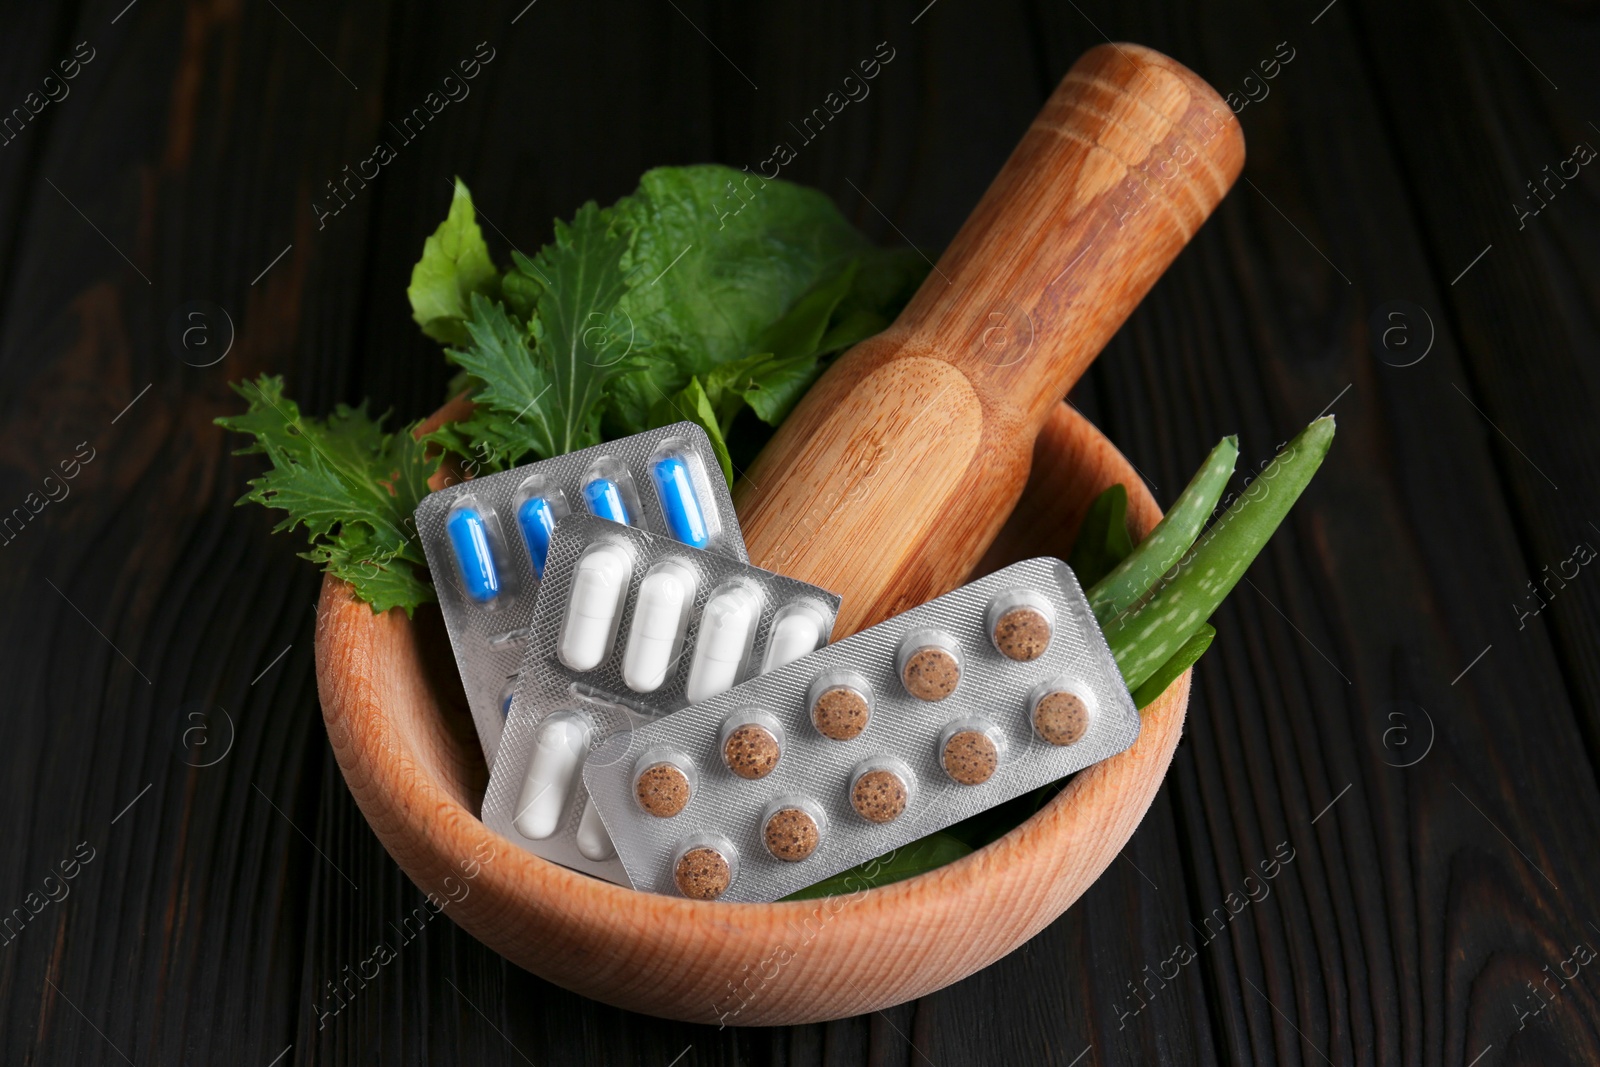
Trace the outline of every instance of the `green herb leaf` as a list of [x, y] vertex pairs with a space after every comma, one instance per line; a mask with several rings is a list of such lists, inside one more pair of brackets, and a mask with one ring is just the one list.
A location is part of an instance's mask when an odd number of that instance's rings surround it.
[[[430, 437], [435, 444], [463, 450], [480, 469], [496, 470], [570, 440], [570, 448], [688, 417], [701, 421], [708, 401], [717, 418], [706, 422], [727, 472], [732, 471], [724, 443], [737, 415], [748, 405], [769, 426], [781, 421], [820, 372], [826, 356], [885, 328], [919, 284], [926, 268], [909, 250], [884, 251], [871, 246], [820, 192], [718, 166], [652, 169], [635, 192], [605, 211], [586, 204], [567, 230], [558, 223], [556, 243], [531, 259], [513, 250], [513, 267], [502, 277], [493, 273], [466, 189], [459, 181], [449, 216], [429, 241], [412, 277], [414, 314], [427, 332], [455, 347], [451, 357], [473, 372], [466, 383], [493, 410]], [[604, 357], [598, 391], [565, 393], [559, 350], [575, 336]], [[520, 356], [510, 326], [524, 326], [534, 368]], [[473, 297], [480, 294], [499, 315], [476, 324]], [[544, 411], [549, 426], [526, 426], [529, 400]], [[577, 317], [556, 323], [551, 302]], [[586, 269], [562, 273], [571, 259], [587, 264]], [[572, 298], [574, 277], [591, 288]], [[518, 392], [548, 385], [551, 393]]]
[[672, 349], [687, 373], [698, 374], [757, 350], [755, 339], [821, 280], [844, 268], [857, 253], [871, 247], [821, 192], [782, 181], [769, 181], [718, 165], [652, 169], [642, 176], [638, 191], [615, 208], [636, 235], [629, 265], [634, 275], [627, 308], [635, 323], [663, 348]]
[[250, 490], [238, 503], [253, 502], [288, 512], [273, 532], [305, 527], [312, 548], [302, 556], [325, 565], [328, 571], [352, 584], [357, 594], [378, 612], [400, 606], [410, 615], [419, 604], [435, 599], [432, 586], [426, 581], [426, 560], [414, 534], [413, 511], [428, 491], [427, 480], [438, 467], [407, 428], [391, 434], [367, 415], [365, 404], [353, 409], [341, 403], [325, 421], [301, 415], [296, 403], [284, 397], [282, 377], [264, 375], [254, 382], [235, 382], [233, 387], [249, 404], [244, 413], [215, 420], [224, 429], [252, 436], [255, 441], [235, 454], [265, 454], [272, 468], [249, 482]]
[[428, 442], [460, 452], [489, 470], [506, 469], [531, 452], [543, 456], [554, 455], [558, 415], [554, 412], [553, 375], [534, 358], [527, 330], [510, 316], [501, 304], [488, 302], [481, 294], [472, 294], [472, 316], [465, 324], [469, 340], [448, 353], [450, 360], [463, 368], [476, 403], [472, 416], [457, 424], [447, 424], [428, 436]]
[[747, 358], [720, 366], [707, 375], [707, 391], [713, 398], [725, 428], [731, 425], [732, 419], [747, 403], [765, 423], [775, 426], [786, 416], [821, 370], [818, 357], [814, 352], [785, 357], [763, 352]]
[[852, 311], [835, 314], [835, 320], [818, 344], [818, 352], [828, 353], [841, 351], [883, 331], [890, 325], [891, 320], [883, 315], [864, 308], [859, 308]]
[[768, 373], [776, 360], [771, 352], [760, 352], [741, 359], [719, 365], [705, 376], [705, 390], [722, 426], [730, 426], [734, 417], [745, 406], [744, 393], [755, 388], [758, 377]]
[[1156, 700], [1186, 670], [1193, 666], [1209, 647], [1216, 635], [1216, 629], [1208, 623], [1202, 625], [1178, 650], [1132, 693], [1136, 707], [1141, 710]]
[[939, 831], [905, 845], [888, 854], [839, 873], [787, 896], [783, 900], [802, 900], [851, 893], [899, 881], [945, 865], [971, 853], [971, 848], [953, 835]]
[[535, 315], [538, 300], [546, 288], [538, 273], [539, 268], [518, 249], [512, 251], [513, 269], [502, 278], [501, 285], [502, 294], [510, 311], [519, 321], [527, 322]]
[[715, 452], [721, 469], [730, 487], [733, 483], [733, 467], [712, 398], [697, 377], [691, 377], [689, 383], [670, 398], [662, 398], [652, 410], [651, 428], [681, 421], [693, 421], [705, 430]]
[[[870, 245], [855, 253], [860, 266], [850, 291], [835, 310], [834, 321], [818, 348], [824, 352], [837, 351], [885, 328], [902, 307], [911, 299], [930, 271], [931, 265], [918, 250], [910, 248], [881, 248]], [[857, 319], [857, 330], [866, 315], [876, 317], [881, 325], [867, 333], [846, 337], [840, 328], [846, 323]]]
[[1088, 588], [1098, 582], [1133, 551], [1133, 545], [1126, 525], [1127, 491], [1125, 485], [1116, 483], [1101, 492], [1091, 504], [1081, 524], [1068, 562], [1083, 587]]
[[[747, 405], [768, 425], [777, 426], [820, 373], [824, 339], [837, 308], [851, 290], [859, 271], [860, 260], [851, 258], [840, 272], [824, 279], [797, 300], [784, 315], [761, 332], [755, 343], [760, 355], [720, 366], [708, 376], [728, 399], [719, 403], [725, 429], [743, 405]], [[859, 330], [865, 323], [858, 319], [850, 329]]]
[[[627, 262], [630, 290], [622, 304], [649, 364], [616, 384], [611, 415], [620, 433], [645, 429], [653, 406], [697, 376], [718, 407], [723, 432], [747, 400], [763, 420], [774, 424], [789, 410], [819, 370], [816, 358], [883, 328], [909, 297], [923, 272], [904, 255], [875, 249], [846, 221], [824, 193], [717, 165], [654, 169], [643, 175], [639, 189], [614, 209], [634, 237]], [[770, 353], [782, 366], [746, 389], [734, 389], [721, 403], [710, 378], [714, 369], [758, 354]], [[834, 334], [848, 320], [849, 330]]]
[[782, 316], [762, 331], [755, 343], [757, 350], [769, 352], [777, 359], [812, 356], [817, 353], [835, 310], [850, 290], [859, 269], [859, 260], [851, 258], [837, 274], [825, 278], [796, 300]]
[[457, 178], [448, 216], [425, 242], [421, 259], [415, 264], [407, 292], [415, 319], [428, 336], [447, 344], [465, 344], [468, 333], [462, 324], [468, 315], [470, 297], [474, 294], [498, 295], [498, 273], [489, 257], [487, 247], [476, 221], [472, 200], [465, 184]]
[[601, 414], [610, 382], [637, 368], [631, 329], [617, 307], [626, 290], [621, 264], [628, 242], [613, 224], [612, 214], [590, 203], [580, 209], [570, 225], [556, 222], [554, 242], [532, 259], [518, 258], [509, 288], [515, 301], [531, 301], [535, 313], [525, 329], [503, 305], [473, 293], [467, 327], [468, 342], [449, 351], [449, 358], [469, 372], [477, 408], [452, 437], [436, 436], [429, 439], [449, 445], [461, 436], [471, 440], [473, 457], [490, 470], [507, 469], [528, 457], [547, 458], [600, 443]]
[[1023, 823], [1034, 814], [1066, 784], [1066, 778], [1020, 795], [950, 826], [944, 831], [958, 838], [975, 851], [993, 842]]

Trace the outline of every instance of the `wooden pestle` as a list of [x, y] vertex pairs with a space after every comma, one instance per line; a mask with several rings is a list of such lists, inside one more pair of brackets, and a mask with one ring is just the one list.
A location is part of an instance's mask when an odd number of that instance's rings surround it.
[[961, 584], [1003, 525], [1026, 483], [1035, 436], [1070, 388], [1220, 201], [1243, 167], [1244, 137], [1232, 112], [1214, 90], [1191, 71], [1158, 52], [1132, 44], [1106, 44], [1086, 52], [1068, 72], [911, 302], [889, 329], [840, 356], [790, 415], [734, 490], [736, 503], [752, 562], [842, 593], [844, 601], [834, 637], [846, 636]]

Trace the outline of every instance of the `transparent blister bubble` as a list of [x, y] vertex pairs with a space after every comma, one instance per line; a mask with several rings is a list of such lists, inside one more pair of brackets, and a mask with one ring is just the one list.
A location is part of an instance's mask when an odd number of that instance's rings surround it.
[[808, 599], [801, 599], [782, 606], [775, 619], [762, 661], [762, 673], [768, 672], [811, 653], [824, 642], [833, 617], [822, 605]]
[[[775, 625], [801, 603], [821, 620], [819, 641], [827, 641], [840, 598], [822, 589], [715, 554], [697, 551], [669, 538], [577, 513], [559, 523], [551, 545], [511, 708], [483, 806], [485, 824], [545, 858], [628, 885], [625, 869], [615, 856], [599, 858], [577, 846], [588, 797], [582, 786], [569, 796], [560, 831], [538, 838], [517, 832], [515, 820], [542, 724], [549, 716], [581, 711], [594, 724], [585, 768], [615, 763], [636, 816], [670, 824], [678, 817], [646, 813], [640, 801], [640, 776], [652, 767], [661, 768], [645, 783], [664, 804], [686, 790], [686, 803], [710, 775], [729, 775], [720, 754], [715, 761], [654, 759], [646, 766], [630, 737], [645, 724], [686, 706], [694, 692], [720, 693], [758, 672]], [[775, 719], [756, 712], [742, 752], [754, 760], [777, 757], [785, 730]]]
[[1005, 733], [993, 722], [980, 716], [965, 716], [946, 724], [940, 735], [938, 749], [940, 766], [950, 780], [962, 786], [977, 786], [987, 783], [1000, 768], [1004, 760], [1007, 747]]
[[819, 734], [834, 741], [843, 742], [855, 739], [868, 725], [872, 715], [873, 697], [871, 684], [858, 671], [836, 670], [818, 674], [808, 687], [806, 705], [812, 725]]
[[587, 511], [590, 515], [624, 525], [636, 525], [643, 511], [639, 495], [629, 465], [621, 458], [609, 452], [596, 457], [585, 470], [582, 479], [582, 500]]
[[1021, 662], [1030, 662], [1046, 652], [1054, 631], [1055, 609], [1049, 599], [1030, 589], [1011, 589], [993, 598], [986, 608], [985, 617], [990, 639], [996, 650], [1008, 658]]
[[610, 657], [615, 646], [623, 606], [635, 567], [634, 551], [625, 541], [606, 537], [587, 546], [578, 558], [563, 612], [560, 616], [556, 655], [560, 663], [575, 673], [589, 672]]
[[960, 642], [947, 631], [929, 626], [907, 632], [897, 647], [895, 661], [900, 685], [905, 693], [924, 702], [933, 703], [945, 700], [956, 692], [962, 681], [963, 654]]
[[1027, 702], [1031, 724], [1037, 737], [1048, 744], [1063, 746], [1076, 744], [1085, 737], [1096, 713], [1097, 702], [1093, 689], [1078, 678], [1062, 675], [1041, 681], [1030, 693]]
[[[728, 488], [703, 429], [687, 421], [496, 474], [481, 476], [428, 495], [415, 510], [415, 525], [427, 559], [472, 715], [489, 766], [493, 766], [505, 718], [502, 712], [504, 682], [519, 669], [531, 630], [534, 608], [555, 527], [568, 517], [590, 515], [589, 492], [597, 478], [608, 482], [615, 492], [599, 487], [595, 493], [617, 503], [633, 525], [668, 536], [682, 523], [663, 506], [653, 470], [663, 456], [676, 456], [687, 472], [692, 504], [676, 501], [675, 508], [697, 507], [706, 520], [705, 551], [741, 561], [748, 559]], [[457, 550], [481, 541], [494, 568], [495, 592], [489, 596], [481, 565], [463, 573], [461, 559], [472, 561], [480, 554]], [[478, 514], [481, 532], [462, 514], [469, 510]]]
[[735, 685], [747, 674], [757, 630], [762, 620], [763, 597], [760, 586], [741, 577], [721, 581], [712, 591], [701, 610], [685, 683], [685, 701], [694, 702], [706, 699]]
[[451, 575], [453, 587], [461, 597], [482, 612], [496, 612], [514, 601], [518, 591], [517, 569], [514, 565], [497, 513], [474, 493], [466, 493], [455, 499], [443, 518], [443, 532], [452, 568]]
[[902, 817], [915, 797], [917, 782], [916, 774], [907, 762], [895, 756], [879, 753], [861, 760], [851, 768], [847, 778], [849, 803], [856, 816], [875, 827], [893, 822]]
[[514, 522], [520, 534], [535, 576], [541, 578], [555, 522], [571, 513], [571, 506], [561, 485], [548, 474], [535, 471], [527, 475], [519, 484], [512, 499]]
[[665, 683], [672, 667], [681, 657], [699, 581], [695, 572], [680, 559], [672, 558], [655, 563], [641, 580], [632, 623], [629, 628], [622, 664], [623, 681], [630, 691], [640, 694], [654, 693]]
[[648, 469], [669, 536], [692, 547], [701, 547], [720, 536], [720, 516], [701, 506], [700, 502], [710, 498], [707, 489], [712, 480], [703, 455], [687, 438], [673, 437], [661, 442], [649, 458]]
[[662, 746], [643, 752], [633, 765], [633, 784], [635, 801], [642, 812], [656, 818], [672, 818], [680, 814], [692, 796], [698, 781], [698, 770], [689, 758], [677, 750]]
[[783, 728], [776, 717], [758, 708], [745, 708], [724, 718], [720, 732], [720, 751], [723, 765], [736, 776], [749, 781], [765, 778], [776, 768], [782, 756], [785, 736]]
[[771, 799], [762, 813], [760, 824], [760, 837], [768, 854], [784, 863], [802, 863], [812, 857], [828, 833], [828, 820], [824, 807], [813, 798], [802, 794], [786, 794]]
[[[634, 886], [677, 895], [676, 867], [685, 842], [695, 834], [720, 836], [737, 855], [720, 901], [772, 901], [1123, 751], [1139, 736], [1139, 716], [1081, 589], [1065, 562], [1043, 557], [1021, 562], [661, 719], [640, 723], [611, 764], [589, 763], [582, 776]], [[648, 750], [669, 750], [698, 771], [698, 783], [679, 813], [668, 819], [645, 816], [634, 799], [634, 760]], [[799, 860], [777, 855], [768, 846], [766, 827], [779, 800], [799, 797], [819, 807], [815, 847]], [[778, 743], [778, 759], [757, 778], [734, 773], [725, 755], [731, 723], [757, 723]], [[1003, 653], [995, 638], [996, 620], [1019, 606], [1034, 612], [1024, 659]], [[803, 817], [787, 818], [779, 842], [793, 855], [809, 840]], [[1050, 710], [1043, 733], [1034, 720], [1041, 705]], [[908, 689], [906, 670], [921, 663]], [[1048, 622], [1048, 641], [1037, 624]]]
[[719, 834], [697, 833], [689, 836], [678, 845], [672, 860], [672, 875], [674, 887], [680, 895], [693, 899], [706, 900], [719, 899], [737, 879], [740, 863], [738, 851], [728, 838]]

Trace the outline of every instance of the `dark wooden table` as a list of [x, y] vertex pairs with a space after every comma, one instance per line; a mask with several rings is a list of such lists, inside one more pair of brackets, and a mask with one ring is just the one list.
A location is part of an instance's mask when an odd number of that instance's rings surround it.
[[[1600, 656], [1600, 577], [1580, 561], [1600, 542], [1600, 170], [1573, 162], [1575, 145], [1600, 146], [1600, 21], [1595, 4], [1449, 0], [1206, 4], [1005, 3], [790, 4], [768, 12], [690, 0], [627, 7], [548, 0], [489, 5], [109, 0], [83, 5], [8, 5], [0, 28], [0, 396], [0, 515], [28, 509], [0, 538], [4, 849], [0, 870], [0, 1039], [5, 1063], [922, 1064], [1254, 1063], [1585, 1064], [1600, 1062]], [[257, 459], [237, 459], [212, 418], [237, 407], [227, 382], [273, 370], [310, 412], [365, 396], [412, 419], [441, 401], [448, 370], [410, 320], [403, 287], [458, 173], [472, 184], [498, 254], [547, 239], [551, 217], [626, 193], [649, 165], [709, 160], [754, 164], [882, 41], [896, 58], [785, 174], [825, 189], [878, 240], [942, 248], [1071, 60], [1107, 35], [1164, 49], [1241, 101], [1250, 159], [1237, 187], [1074, 394], [1169, 501], [1211, 442], [1236, 430], [1252, 465], [1321, 410], [1337, 411], [1340, 437], [1304, 502], [1220, 614], [1169, 782], [1127, 850], [1080, 904], [1015, 955], [947, 990], [877, 1015], [785, 1030], [714, 1030], [636, 1017], [575, 996], [511, 967], [442, 919], [401, 943], [399, 924], [422, 900], [366, 828], [333, 762], [319, 716], [311, 661], [316, 573], [263, 509], [232, 506]], [[494, 55], [481, 75], [335, 216], [310, 206], [483, 41]], [[398, 956], [336, 1012], [327, 992], [382, 942]]]

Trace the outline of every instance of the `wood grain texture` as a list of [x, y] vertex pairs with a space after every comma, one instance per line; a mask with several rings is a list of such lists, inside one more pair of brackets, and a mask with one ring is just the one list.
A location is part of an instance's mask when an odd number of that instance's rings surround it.
[[[1210, 946], [1230, 1008], [1218, 1027], [1226, 1058], [1255, 1061], [1468, 1063], [1493, 1046], [1483, 1063], [1590, 1062], [1596, 1058], [1593, 1015], [1580, 996], [1564, 993], [1544, 1014], [1519, 1020], [1518, 1004], [1537, 1005], [1524, 983], [1571, 953], [1593, 908], [1592, 881], [1578, 874], [1597, 818], [1574, 707], [1555, 666], [1539, 647], [1499, 640], [1495, 617], [1506, 605], [1488, 594], [1498, 575], [1522, 569], [1521, 506], [1499, 486], [1486, 440], [1495, 433], [1454, 388], [1465, 343], [1438, 309], [1469, 256], [1448, 271], [1413, 233], [1434, 188], [1407, 190], [1396, 164], [1373, 150], [1409, 128], [1388, 126], [1377, 91], [1356, 83], [1335, 96], [1299, 87], [1338, 84], [1353, 70], [1397, 68], [1368, 58], [1367, 48], [1395, 46], [1389, 32], [1360, 32], [1365, 10], [1334, 11], [1316, 25], [1282, 18], [1253, 41], [1231, 41], [1221, 57], [1242, 74], [1287, 37], [1299, 54], [1274, 83], [1274, 95], [1240, 115], [1254, 145], [1258, 128], [1277, 149], [1253, 155], [1251, 194], [1219, 218], [1230, 249], [1190, 299], [1249, 310], [1215, 372], [1185, 359], [1180, 380], [1208, 410], [1225, 412], [1259, 456], [1330, 402], [1340, 418], [1340, 459], [1321, 474], [1294, 536], [1278, 538], [1218, 619], [1246, 648], [1203, 677], [1210, 713], [1193, 735], [1195, 762], [1178, 761], [1174, 782], [1191, 816], [1189, 840], [1217, 840], [1216, 849], [1195, 850], [1195, 913], [1215, 907], [1256, 859], [1282, 840], [1297, 848], [1295, 876]], [[1428, 358], [1407, 368], [1380, 359], [1387, 304], [1400, 298], [1434, 310], [1438, 334]], [[1259, 243], [1279, 243], [1300, 269], [1219, 269]], [[1468, 11], [1475, 41], [1506, 43], [1482, 15]], [[1466, 111], [1440, 105], [1429, 122], [1448, 128]], [[1152, 346], [1182, 344], [1179, 334], [1151, 323]], [[1302, 148], [1291, 136], [1303, 124], [1321, 133]], [[1219, 817], [1237, 829], [1235, 841], [1215, 838]], [[1127, 398], [1133, 381], [1123, 376], [1106, 393]], [[1482, 171], [1464, 165], [1460, 183], [1476, 184]], [[1501, 361], [1504, 353], [1480, 348], [1478, 359]], [[1270, 356], [1272, 373], [1247, 377]], [[1427, 321], [1410, 313], [1419, 340]], [[1284, 1028], [1282, 1010], [1305, 1036]]]
[[[324, 580], [316, 639], [319, 692], [329, 739], [352, 795], [393, 858], [448, 917], [516, 964], [585, 996], [649, 1014], [716, 1025], [781, 1025], [835, 1019], [890, 1007], [942, 988], [1012, 951], [1054, 919], [1093, 883], [1121, 850], [1156, 794], [1181, 732], [1188, 674], [1144, 711], [1140, 736], [1131, 748], [1082, 772], [1040, 812], [999, 841], [956, 863], [894, 885], [821, 901], [732, 905], [639, 893], [586, 877], [525, 852], [484, 827], [474, 816], [484, 784], [471, 773], [480, 759], [470, 733], [446, 707], [458, 686], [445, 663], [428, 672], [429, 651], [440, 643], [397, 611], [376, 615], [342, 581]], [[1130, 525], [1140, 534], [1158, 521], [1160, 512], [1130, 467], [1087, 421], [1060, 402], [1038, 443], [1040, 476], [1029, 485], [1033, 497], [997, 565], [1060, 550], [1061, 531], [1074, 529], [1091, 500], [1114, 481], [1130, 487]], [[1070, 526], [1045, 526], [1035, 520], [1042, 512]]]
[[[113, 23], [126, 4], [7, 8], [0, 79], [17, 94], [80, 40], [100, 49], [67, 98], [1, 154], [0, 510], [15, 507], [85, 438], [98, 457], [0, 553], [0, 649], [7, 681], [0, 787], [9, 817], [0, 909], [20, 906], [79, 841], [98, 851], [70, 888], [0, 947], [0, 1058], [13, 1063], [140, 1063], [604, 1063], [700, 1065], [1386, 1063], [1448, 1067], [1595, 1063], [1597, 1011], [1584, 976], [1519, 1029], [1514, 998], [1569, 955], [1594, 918], [1594, 588], [1575, 581], [1522, 631], [1510, 606], [1590, 516], [1596, 424], [1581, 413], [1594, 363], [1596, 204], [1590, 167], [1519, 232], [1512, 197], [1600, 118], [1593, 18], [1582, 5], [1308, 4], [1029, 3], [778, 6], [557, 4], [431, 5], [331, 7], [142, 0]], [[1127, 850], [1063, 917], [997, 964], [918, 1002], [834, 1023], [766, 1029], [671, 1024], [584, 999], [509, 964], [431, 909], [373, 836], [343, 781], [319, 722], [311, 650], [318, 579], [264, 512], [231, 507], [257, 466], [208, 421], [236, 404], [225, 381], [280, 370], [309, 412], [366, 396], [408, 420], [437, 407], [450, 372], [410, 320], [402, 295], [410, 265], [460, 173], [477, 195], [496, 256], [533, 248], [586, 197], [610, 202], [658, 162], [757, 164], [787, 138], [799, 154], [783, 176], [824, 188], [870, 236], [939, 256], [1074, 59], [1107, 36], [1158, 47], [1226, 91], [1271, 90], [1240, 113], [1252, 156], [1237, 188], [1113, 339], [1072, 396], [1167, 502], [1219, 435], [1238, 430], [1251, 463], [1335, 398], [1341, 433], [1318, 481], [1219, 619], [1168, 780]], [[308, 202], [484, 39], [500, 56], [346, 211], [318, 230]], [[185, 367], [163, 336], [171, 313], [195, 298], [222, 304], [240, 327], [234, 351], [213, 368]], [[1432, 314], [1440, 335], [1423, 363], [1396, 369], [1374, 358], [1372, 312], [1401, 298]], [[883, 41], [896, 59], [813, 141], [789, 131]], [[1208, 943], [1196, 931], [1285, 839], [1300, 851], [1270, 888]], [[225, 707], [237, 729], [226, 757], [205, 768], [182, 740], [195, 701]], [[151, 287], [42, 179], [48, 176], [152, 279]], [[1198, 953], [1170, 983], [1153, 976], [1183, 940]], [[1270, 83], [1258, 67], [1283, 41], [1298, 54]]]
[[1105, 44], [1086, 52], [1069, 70], [910, 303], [891, 327], [839, 357], [787, 418], [734, 491], [752, 562], [828, 587], [851, 590], [835, 625], [850, 634], [950, 590], [972, 568], [1009, 514], [1026, 480], [1035, 435], [1063, 396], [1225, 194], [1244, 162], [1244, 147], [1234, 115], [1210, 88], [1175, 61], [1138, 45]]

